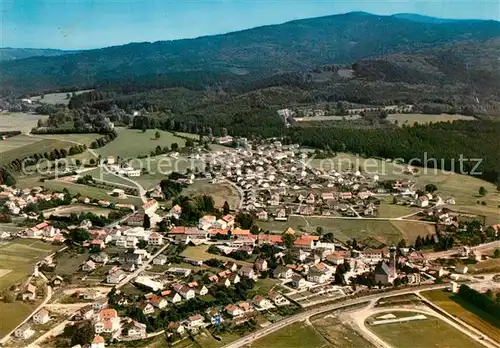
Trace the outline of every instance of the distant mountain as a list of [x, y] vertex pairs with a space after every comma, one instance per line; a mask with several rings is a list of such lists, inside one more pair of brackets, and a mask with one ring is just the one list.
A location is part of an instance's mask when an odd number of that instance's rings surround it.
[[[426, 23], [448, 23], [460, 21], [462, 20], [457, 19], [451, 19], [434, 17], [416, 14], [408, 13], [401, 13], [399, 14], [395, 14], [391, 16], [395, 18], [396, 18], [409, 20], [417, 22]], [[469, 21], [475, 21], [473, 20], [466, 20]]]
[[54, 49], [46, 49], [24, 48], [13, 48], [8, 47], [4, 48], [0, 48], [0, 61], [4, 61], [11, 60], [21, 59], [38, 56], [56, 56], [66, 54], [76, 53], [80, 51], [70, 51]]
[[2, 79], [2, 93], [21, 92], [31, 92], [69, 87], [89, 87], [108, 81], [139, 81], [144, 77], [167, 75], [173, 73], [194, 72], [225, 76], [230, 75], [240, 78], [247, 76], [260, 77], [289, 71], [306, 70], [319, 66], [336, 63], [341, 64], [352, 63], [357, 60], [401, 52], [410, 52], [452, 42], [469, 41], [481, 42], [500, 36], [500, 22], [488, 21], [460, 21], [445, 23], [431, 23], [388, 16], [380, 16], [357, 12], [353, 13], [293, 21], [278, 25], [272, 25], [220, 35], [181, 40], [131, 44], [81, 52], [75, 54], [50, 57], [34, 57], [0, 63], [0, 75]]

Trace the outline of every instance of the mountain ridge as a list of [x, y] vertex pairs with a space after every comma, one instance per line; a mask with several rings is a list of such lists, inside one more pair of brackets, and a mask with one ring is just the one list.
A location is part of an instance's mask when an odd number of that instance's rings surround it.
[[33, 57], [0, 63], [0, 75], [2, 79], [2, 93], [31, 93], [60, 88], [95, 86], [109, 80], [123, 80], [138, 81], [143, 76], [188, 72], [204, 72], [221, 75], [235, 73], [258, 77], [277, 73], [309, 69], [328, 64], [351, 64], [358, 60], [402, 52], [410, 52], [453, 42], [467, 41], [482, 42], [500, 36], [500, 22], [490, 21], [464, 21], [445, 23], [425, 23], [399, 18], [361, 13], [343, 14], [291, 21], [282, 24], [265, 26], [212, 36], [150, 43], [133, 43], [51, 57]]

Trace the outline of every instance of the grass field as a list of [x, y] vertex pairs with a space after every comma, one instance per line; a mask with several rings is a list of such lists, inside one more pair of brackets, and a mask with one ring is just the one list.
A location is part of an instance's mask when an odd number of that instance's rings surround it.
[[394, 204], [392, 204], [392, 199], [381, 199], [381, 203], [378, 207], [378, 217], [385, 218], [393, 218], [400, 217], [412, 214], [421, 211], [422, 209], [415, 207], [406, 206]]
[[280, 283], [281, 282], [277, 280], [272, 278], [267, 278], [263, 279], [258, 279], [253, 289], [251, 290], [254, 291], [257, 295], [266, 296], [267, 296], [270, 290], [272, 289], [276, 290], [276, 289]]
[[[395, 348], [426, 348], [430, 347], [441, 348], [468, 348], [483, 347], [482, 345], [474, 341], [467, 336], [448, 324], [435, 317], [426, 315], [427, 319], [403, 323], [396, 323], [376, 325], [367, 325], [367, 328], [373, 332], [380, 338]], [[375, 315], [380, 317], [380, 314]]]
[[36, 138], [30, 137], [26, 135], [19, 135], [11, 138], [7, 138], [6, 140], [1, 140], [0, 143], [0, 153], [5, 153], [3, 152], [11, 151], [24, 146], [27, 146], [38, 141]]
[[[313, 327], [302, 322], [297, 322], [255, 341], [251, 345], [252, 348], [288, 348], [292, 347], [311, 348], [315, 348], [334, 347], [317, 332]], [[251, 347], [249, 345], [244, 347]]]
[[415, 113], [413, 114], [389, 114], [387, 118], [390, 122], [395, 123], [396, 120], [400, 125], [406, 124], [407, 125], [412, 125], [416, 122], [420, 124], [423, 124], [439, 122], [445, 122], [459, 120], [465, 120], [474, 121], [475, 119], [474, 117], [455, 114], [453, 115], [445, 114], [435, 115]]
[[52, 209], [44, 211], [44, 216], [54, 215], [55, 216], [69, 216], [73, 213], [91, 212], [97, 215], [101, 215], [107, 217], [112, 210], [110, 209], [104, 208], [97, 206], [75, 204], [77, 205], [63, 206], [59, 207], [55, 209]]
[[337, 318], [330, 315], [322, 315], [321, 317], [310, 321], [321, 336], [330, 343], [332, 347], [353, 348], [366, 348], [373, 347], [368, 341], [363, 338], [360, 334]]
[[456, 295], [442, 290], [434, 290], [430, 291], [426, 291], [421, 294], [447, 312], [459, 318], [470, 325], [474, 327], [496, 341], [500, 342], [500, 320], [494, 318], [494, 317], [462, 299]]
[[[111, 183], [115, 183], [121, 185], [129, 186], [130, 187], [135, 188], [135, 185], [129, 181], [125, 179], [107, 172], [102, 168], [100, 167], [96, 167], [96, 168], [88, 171], [83, 174], [87, 175], [91, 175], [94, 179], [100, 180], [107, 181]], [[138, 178], [134, 178], [135, 181]]]
[[37, 138], [59, 140], [71, 142], [75, 142], [81, 144], [89, 146], [94, 140], [102, 137], [103, 135], [95, 133], [88, 133], [84, 134], [49, 134], [45, 135], [41, 134], [37, 134], [35, 135]]
[[[470, 272], [481, 273], [493, 273], [500, 272], [500, 259], [488, 259], [490, 260], [482, 261], [480, 262], [469, 266]], [[491, 251], [494, 252], [494, 249]]]
[[[36, 96], [31, 98], [32, 101], [38, 101], [42, 103], [55, 105], [56, 104], [61, 104], [68, 105], [70, 98], [67, 98], [67, 93], [52, 93], [50, 94], [45, 94], [43, 99], [42, 100], [41, 96]], [[75, 94], [80, 94], [91, 90], [82, 90], [80, 91], [76, 91]], [[73, 94], [69, 92], [70, 96]]]
[[[33, 271], [34, 265], [45, 256], [60, 248], [60, 246], [56, 246], [35, 240], [27, 239], [20, 239], [0, 244], [0, 269], [5, 270], [12, 270], [8, 273], [3, 275], [0, 279], [0, 292], [6, 291], [9, 287], [26, 279]], [[37, 305], [27, 304], [20, 301], [16, 301], [12, 303], [0, 302], [0, 337], [7, 333], [18, 325]]]
[[282, 233], [286, 228], [291, 227], [296, 230], [300, 230], [311, 233], [314, 233], [319, 226], [323, 227], [325, 233], [332, 232], [336, 238], [344, 241], [355, 238], [359, 241], [369, 238], [373, 238], [384, 244], [392, 243], [396, 243], [403, 238], [402, 234], [390, 221], [386, 221], [362, 219], [351, 219], [347, 220], [322, 217], [291, 216], [286, 222], [272, 221], [264, 222], [260, 221], [256, 222], [259, 227], [274, 233]]
[[236, 260], [226, 257], [214, 254], [208, 253], [208, 246], [202, 246], [191, 246], [189, 247], [181, 253], [181, 256], [203, 261], [214, 258], [219, 259], [223, 261], [232, 261], [238, 264], [246, 266], [252, 267], [252, 264], [248, 262]]
[[[19, 147], [15, 147], [11, 149], [6, 151], [2, 150], [2, 145], [0, 142], [0, 149], [1, 153], [0, 160], [0, 164], [6, 164], [17, 158], [21, 159], [36, 153], [41, 153], [50, 152], [55, 149], [68, 148], [73, 144], [63, 141], [59, 140], [47, 139], [37, 141], [34, 139], [36, 141], [30, 142], [26, 140], [27, 144]], [[24, 139], [20, 140], [24, 142]]]
[[361, 116], [357, 115], [347, 115], [345, 116], [314, 116], [308, 117], [296, 118], [294, 119], [298, 122], [305, 122], [324, 121], [337, 121], [348, 120], [346, 121], [356, 120], [361, 118]]
[[170, 147], [172, 143], [178, 143], [179, 147], [183, 147], [185, 143], [184, 139], [175, 136], [168, 132], [160, 131], [161, 136], [158, 140], [154, 138], [156, 130], [148, 130], [147, 132], [143, 132], [140, 130], [124, 128], [117, 128], [118, 133], [118, 137], [113, 141], [103, 147], [95, 150], [104, 157], [110, 156], [126, 158], [134, 158], [143, 155], [147, 155], [159, 145], [163, 148], [166, 146]]
[[231, 209], [234, 209], [238, 207], [240, 199], [238, 192], [233, 186], [227, 183], [214, 184], [210, 184], [208, 180], [196, 180], [193, 184], [188, 186], [187, 188], [182, 191], [182, 195], [208, 195], [213, 197], [215, 202], [215, 206], [219, 208], [223, 206], [225, 201], [227, 201]]
[[409, 244], [413, 244], [418, 236], [426, 236], [429, 234], [434, 234], [436, 233], [435, 229], [435, 225], [410, 221], [391, 221], [391, 224], [398, 229], [401, 233], [403, 237], [407, 242]]
[[38, 240], [26, 239], [16, 239], [18, 240], [0, 243], [0, 269], [8, 269], [12, 271], [1, 278], [0, 285], [0, 292], [7, 289], [12, 285], [20, 281], [32, 273], [34, 265], [45, 256], [62, 247], [42, 242]]
[[40, 118], [46, 119], [48, 117], [42, 115], [20, 112], [8, 113], [0, 113], [0, 131], [16, 131], [29, 132], [33, 128], [37, 126], [37, 123]]

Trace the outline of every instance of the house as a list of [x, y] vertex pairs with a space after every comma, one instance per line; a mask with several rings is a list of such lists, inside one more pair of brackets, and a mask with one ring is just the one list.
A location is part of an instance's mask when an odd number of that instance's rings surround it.
[[268, 294], [269, 298], [273, 301], [275, 305], [280, 306], [282, 306], [290, 304], [290, 302], [282, 295], [275, 291], [271, 290]]
[[33, 322], [36, 324], [43, 324], [47, 323], [50, 319], [50, 317], [49, 313], [46, 309], [42, 309], [33, 315]]
[[169, 333], [176, 333], [180, 335], [181, 335], [184, 333], [185, 329], [183, 325], [179, 322], [171, 322], [168, 324], [167, 331]]
[[135, 214], [127, 218], [126, 223], [129, 226], [143, 226], [144, 222], [144, 214]]
[[234, 285], [240, 282], [240, 276], [236, 273], [234, 273], [230, 275], [227, 279], [228, 280]]
[[105, 346], [105, 340], [102, 336], [98, 335], [96, 335], [92, 341], [90, 347], [91, 348], [104, 348]]
[[96, 299], [100, 296], [100, 292], [98, 290], [94, 289], [89, 289], [85, 291], [82, 296], [83, 296], [84, 300], [92, 300], [92, 301]]
[[231, 261], [228, 261], [224, 263], [224, 267], [232, 272], [233, 272], [237, 271], [238, 267], [239, 266], [235, 263]]
[[158, 202], [154, 199], [151, 200], [143, 204], [140, 210], [140, 213], [145, 214], [151, 214], [155, 213], [158, 208]]
[[305, 201], [307, 205], [308, 204], [314, 204], [316, 200], [315, 195], [313, 193], [309, 193], [306, 197]]
[[298, 289], [305, 287], [306, 283], [306, 281], [300, 275], [296, 274], [292, 276], [290, 284], [291, 287]]
[[148, 238], [148, 244], [151, 245], [162, 245], [163, 243], [163, 237], [161, 234], [154, 232], [150, 234]]
[[335, 199], [333, 193], [329, 192], [325, 192], [321, 194], [321, 199], [324, 201], [330, 201]]
[[213, 310], [207, 310], [206, 315], [207, 319], [209, 319], [211, 324], [214, 325], [218, 325], [224, 322], [223, 318], [219, 310], [215, 309], [211, 309]]
[[31, 327], [29, 324], [25, 323], [15, 330], [14, 336], [19, 339], [27, 339], [32, 336], [35, 332]]
[[459, 274], [466, 274], [468, 271], [468, 267], [465, 265], [461, 264], [455, 267], [455, 272]]
[[92, 239], [91, 246], [94, 250], [95, 249], [101, 250], [105, 248], [106, 246], [105, 242], [103, 240], [99, 240], [95, 239], [93, 241]]
[[92, 305], [88, 305], [79, 309], [74, 316], [75, 320], [89, 320], [93, 317], [94, 313], [94, 311]]
[[429, 204], [429, 200], [427, 196], [419, 196], [416, 202], [417, 206], [423, 208], [428, 206]]
[[292, 269], [289, 268], [282, 265], [278, 265], [274, 271], [273, 273], [273, 277], [279, 279], [288, 279], [292, 278], [293, 274], [293, 273]]
[[142, 337], [146, 335], [146, 325], [131, 319], [122, 325], [122, 331], [126, 336], [131, 337]]
[[204, 326], [204, 319], [202, 315], [198, 314], [194, 315], [189, 317], [187, 322], [188, 324], [188, 328], [193, 329], [203, 326]]
[[185, 299], [188, 300], [194, 298], [195, 298], [196, 294], [195, 291], [187, 286], [184, 285], [175, 290]]
[[222, 219], [227, 225], [229, 227], [233, 227], [235, 222], [235, 218], [234, 216], [230, 214], [227, 214], [223, 216]]
[[320, 284], [325, 283], [329, 278], [331, 274], [325, 264], [319, 263], [311, 267], [308, 272], [307, 276], [307, 280], [315, 283]]
[[252, 279], [253, 278], [255, 274], [253, 269], [248, 267], [243, 267], [238, 271], [238, 275]]
[[255, 298], [251, 301], [260, 309], [266, 309], [274, 307], [271, 302], [267, 299], [261, 296], [258, 295], [254, 297]]
[[139, 303], [139, 308], [142, 312], [144, 315], [148, 315], [154, 313], [154, 307], [151, 303], [144, 301], [143, 301]]
[[330, 264], [337, 265], [343, 264], [345, 262], [345, 258], [347, 253], [344, 251], [336, 251], [338, 252], [334, 252], [326, 256], [326, 261], [330, 263]]
[[278, 209], [276, 212], [275, 220], [280, 221], [285, 221], [287, 220], [287, 216], [286, 211], [283, 207], [282, 209]]
[[152, 263], [154, 264], [152, 265], [165, 265], [167, 261], [167, 256], [162, 254], [153, 259]]
[[266, 260], [262, 259], [257, 259], [254, 264], [255, 267], [257, 271], [261, 272], [262, 271], [266, 271], [268, 268], [268, 264]]
[[217, 282], [217, 284], [221, 286], [225, 286], [227, 288], [231, 286], [231, 282], [229, 278], [220, 278]]
[[106, 253], [102, 252], [101, 253], [93, 254], [89, 257], [95, 262], [102, 263], [106, 263], [109, 261], [109, 257]]
[[173, 273], [183, 277], [187, 277], [191, 274], [192, 270], [191, 269], [176, 267], [171, 267], [166, 271], [169, 273]]
[[156, 295], [153, 295], [149, 300], [152, 305], [157, 308], [161, 309], [165, 308], [168, 304], [168, 302], [164, 299]]
[[264, 221], [268, 220], [268, 215], [267, 211], [263, 210], [259, 212], [256, 215], [258, 219], [259, 220]]
[[109, 284], [117, 284], [121, 282], [122, 280], [126, 278], [126, 273], [121, 270], [117, 270], [107, 274], [106, 278], [106, 282]]
[[182, 297], [176, 292], [169, 294], [167, 298], [168, 298], [169, 301], [175, 304], [176, 303], [178, 303], [182, 301]]
[[51, 283], [52, 287], [58, 287], [62, 285], [63, 283], [63, 278], [61, 276], [57, 275], [51, 280]]
[[125, 263], [127, 263], [137, 265], [142, 265], [142, 255], [137, 253], [133, 253], [127, 252], [124, 259]]
[[215, 223], [217, 219], [216, 218], [214, 215], [204, 215], [204, 216], [200, 218], [198, 223], [198, 227], [203, 230], [207, 230], [211, 228]]
[[36, 286], [32, 285], [33, 284], [28, 284], [24, 289], [23, 293], [22, 294], [22, 300], [25, 301], [34, 301], [36, 298]]
[[92, 304], [93, 309], [97, 311], [102, 310], [108, 307], [108, 302], [107, 298], [105, 298], [103, 299], [98, 300], [93, 303]]
[[226, 313], [231, 316], [234, 317], [236, 317], [241, 315], [245, 312], [239, 307], [234, 305], [235, 304], [230, 304], [225, 307], [225, 309]]
[[375, 281], [378, 285], [378, 283], [385, 285], [393, 283], [397, 276], [396, 270], [394, 266], [386, 262], [383, 262], [381, 266], [377, 266], [375, 270]]
[[208, 288], [206, 286], [202, 285], [201, 286], [197, 286], [195, 289], [196, 294], [198, 294], [200, 296], [204, 296], [208, 294]]
[[98, 321], [94, 325], [95, 332], [98, 334], [101, 333], [112, 333], [118, 331], [120, 327], [120, 319], [116, 310], [114, 309], [104, 309], [99, 312], [98, 317]]

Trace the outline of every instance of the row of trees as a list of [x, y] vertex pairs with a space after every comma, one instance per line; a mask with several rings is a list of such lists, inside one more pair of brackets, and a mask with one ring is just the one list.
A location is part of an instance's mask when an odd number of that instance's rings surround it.
[[90, 144], [90, 148], [93, 149], [99, 148], [104, 146], [108, 143], [114, 140], [118, 135], [119, 134], [115, 131], [112, 131], [105, 136], [97, 139]]
[[458, 295], [464, 300], [474, 305], [480, 309], [498, 319], [500, 319], [500, 303], [493, 301], [490, 297], [475, 290], [466, 285], [461, 285], [459, 289]]

